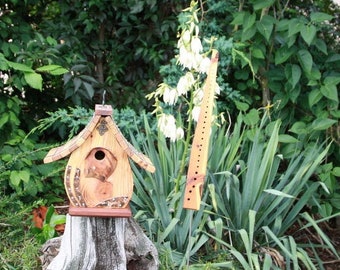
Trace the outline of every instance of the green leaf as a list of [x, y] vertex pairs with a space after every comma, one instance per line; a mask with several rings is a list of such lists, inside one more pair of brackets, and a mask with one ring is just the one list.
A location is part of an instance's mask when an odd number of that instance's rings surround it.
[[331, 117], [332, 115], [335, 119], [336, 118], [340, 119], [340, 110], [334, 110], [330, 111]]
[[1, 129], [3, 125], [7, 123], [9, 119], [9, 114], [7, 113], [2, 113], [0, 117], [0, 129]]
[[329, 119], [330, 118], [323, 119], [317, 118], [319, 119], [314, 120], [311, 127], [312, 127], [313, 130], [325, 130], [327, 129], [336, 123], [337, 123], [337, 120]]
[[293, 88], [295, 88], [296, 84], [299, 82], [301, 75], [301, 70], [300, 66], [299, 66], [295, 64], [292, 65], [291, 76], [291, 80], [292, 78], [291, 83]]
[[317, 48], [320, 51], [326, 55], [328, 55], [327, 46], [324, 40], [317, 38], [314, 43], [314, 44]]
[[302, 122], [295, 122], [291, 128], [290, 127], [289, 131], [296, 134], [305, 134], [307, 131], [306, 127], [306, 123]]
[[340, 177], [340, 167], [334, 167], [332, 171], [332, 174], [337, 177]]
[[179, 221], [179, 219], [175, 218], [173, 219], [172, 219], [168, 226], [165, 228], [164, 232], [160, 234], [160, 242], [163, 242], [170, 233], [170, 232], [174, 230], [174, 228]]
[[49, 224], [51, 227], [55, 227], [56, 225], [65, 224], [66, 222], [66, 215], [59, 215], [54, 213], [51, 217], [50, 220]]
[[249, 109], [249, 105], [247, 103], [235, 101], [234, 102], [238, 110], [243, 111], [247, 111]]
[[19, 186], [20, 182], [21, 182], [20, 173], [19, 171], [11, 171], [10, 176], [10, 181], [12, 185], [16, 187]]
[[326, 204], [321, 204], [320, 206], [319, 213], [320, 213], [322, 217], [327, 217], [331, 215], [332, 213], [332, 208], [333, 208], [331, 204], [329, 203], [324, 203]]
[[310, 73], [312, 69], [313, 61], [312, 55], [307, 50], [303, 49], [302, 49], [298, 51], [298, 58], [301, 65], [305, 72]]
[[[331, 201], [332, 206], [338, 209], [339, 210], [340, 210], [340, 198], [340, 194], [336, 193], [335, 193], [331, 199], [330, 201]], [[340, 212], [340, 211], [339, 212], [338, 210], [337, 216], [339, 216]]]
[[280, 134], [279, 137], [279, 142], [284, 143], [295, 143], [299, 142], [299, 140], [292, 136], [287, 134]]
[[241, 40], [243, 42], [249, 40], [251, 40], [254, 36], [256, 33], [256, 27], [254, 26], [251, 27], [243, 30]]
[[12, 68], [19, 71], [28, 72], [34, 72], [34, 70], [28, 66], [23, 64], [9, 61], [7, 61], [7, 62], [11, 68]]
[[259, 59], [265, 59], [265, 57], [262, 51], [263, 50], [261, 50], [258, 48], [254, 48], [252, 51], [252, 57]]
[[254, 10], [258, 10], [266, 8], [272, 6], [274, 4], [275, 0], [258, 0], [254, 2], [253, 6]]
[[284, 46], [280, 48], [275, 52], [275, 65], [278, 65], [287, 61], [291, 56], [296, 51], [294, 47], [287, 48], [289, 47], [286, 46]]
[[18, 53], [20, 49], [16, 44], [12, 43], [9, 44], [10, 49], [14, 54]]
[[308, 85], [313, 85], [309, 83], [314, 82], [312, 83], [319, 81], [321, 78], [321, 73], [317, 66], [313, 64], [311, 72], [306, 74], [306, 75], [309, 80]]
[[327, 76], [326, 78], [325, 76], [324, 83], [325, 84], [331, 84], [336, 85], [340, 83], [340, 76]]
[[303, 25], [305, 26], [301, 27], [300, 33], [305, 42], [310, 46], [315, 36], [317, 31], [315, 26], [313, 25]]
[[264, 192], [277, 196], [288, 198], [295, 198], [294, 196], [290, 195], [278, 190], [272, 189], [268, 189], [264, 190]]
[[43, 229], [43, 236], [45, 240], [45, 241], [54, 237], [55, 235], [55, 229], [48, 224], [44, 224]]
[[42, 76], [40, 74], [33, 72], [25, 72], [24, 75], [24, 77], [26, 81], [29, 86], [35, 89], [42, 90]]
[[42, 72], [46, 72], [51, 74], [54, 75], [60, 75], [68, 72], [68, 70], [58, 65], [45, 65], [47, 66], [43, 66], [36, 69], [36, 71]]
[[9, 66], [8, 63], [8, 62], [2, 53], [0, 53], [0, 70], [7, 70]]
[[301, 20], [294, 18], [289, 21], [288, 32], [288, 37], [290, 37], [294, 35], [299, 32], [300, 32], [301, 28], [305, 25]]
[[83, 83], [83, 84], [85, 88], [87, 94], [90, 98], [91, 100], [93, 96], [95, 91], [94, 90], [93, 86], [91, 84], [84, 82]]
[[247, 126], [248, 125], [252, 126], [257, 124], [260, 119], [259, 114], [259, 112], [255, 109], [251, 109], [249, 113], [244, 116], [244, 122]]
[[244, 17], [243, 26], [243, 31], [245, 31], [251, 28], [255, 23], [256, 18], [256, 14], [254, 12], [253, 14], [249, 14], [249, 15]]
[[249, 67], [251, 70], [253, 77], [254, 78], [255, 78], [255, 74], [256, 74], [253, 67], [252, 63], [245, 53], [242, 51], [236, 50], [238, 49], [233, 48], [232, 51], [233, 58], [236, 59], [238, 55], [240, 57], [237, 59], [240, 59], [243, 65], [243, 63], [245, 63], [249, 65]]
[[262, 17], [260, 21], [256, 22], [256, 25], [258, 30], [264, 38], [268, 41], [270, 40], [270, 37], [273, 30], [274, 26], [275, 19], [272, 17], [268, 15], [266, 15]]
[[22, 181], [26, 183], [28, 183], [30, 178], [30, 172], [26, 170], [23, 170], [19, 172], [19, 176]]
[[334, 54], [329, 57], [328, 58], [326, 61], [327, 63], [340, 61], [340, 54]]
[[12, 160], [13, 160], [13, 158], [12, 154], [1, 154], [1, 157], [2, 161], [8, 162]]
[[323, 96], [319, 90], [320, 89], [313, 89], [308, 95], [308, 100], [310, 109], [313, 105], [314, 105], [318, 103], [322, 97]]
[[53, 215], [55, 215], [55, 208], [53, 206], [49, 206], [47, 211], [44, 222], [45, 224], [49, 224]]
[[311, 13], [310, 17], [312, 22], [322, 22], [333, 19], [333, 16], [326, 13], [320, 12], [314, 12], [312, 13]]
[[238, 13], [234, 14], [234, 18], [232, 22], [229, 24], [234, 25], [241, 25], [243, 23], [245, 15], [248, 15], [248, 13], [244, 12], [236, 12]]
[[76, 77], [75, 77], [73, 81], [74, 85], [74, 92], [77, 92], [79, 89], [82, 83], [82, 80], [80, 78]]
[[322, 85], [320, 88], [320, 93], [321, 91], [322, 95], [329, 99], [334, 101], [339, 102], [338, 97], [338, 91], [336, 85], [332, 84], [325, 84], [327, 85]]

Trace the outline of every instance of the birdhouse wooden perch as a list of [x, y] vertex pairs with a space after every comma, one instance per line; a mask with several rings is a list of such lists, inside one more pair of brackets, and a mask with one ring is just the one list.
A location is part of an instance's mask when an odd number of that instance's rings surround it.
[[85, 128], [75, 137], [62, 146], [51, 149], [44, 159], [44, 163], [49, 163], [70, 155], [66, 168], [64, 178], [64, 184], [70, 203], [69, 215], [86, 216], [131, 217], [131, 211], [129, 205], [133, 191], [133, 176], [129, 161], [129, 157], [141, 167], [151, 172], [155, 172], [155, 168], [149, 158], [136, 150], [125, 138], [119, 129], [112, 117], [113, 111], [111, 105], [96, 105], [94, 116]]

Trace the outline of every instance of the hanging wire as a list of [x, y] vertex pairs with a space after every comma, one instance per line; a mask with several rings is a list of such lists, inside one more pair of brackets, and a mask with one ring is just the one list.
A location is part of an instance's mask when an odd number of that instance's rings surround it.
[[106, 99], [105, 101], [106, 97], [106, 89], [103, 90], [102, 99], [102, 105], [105, 105]]

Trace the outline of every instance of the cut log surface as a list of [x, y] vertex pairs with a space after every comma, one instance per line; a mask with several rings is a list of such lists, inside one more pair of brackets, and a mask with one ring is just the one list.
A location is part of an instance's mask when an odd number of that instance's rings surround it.
[[[50, 263], [45, 261], [51, 259], [51, 254], [44, 254], [41, 258], [43, 265], [43, 270], [116, 270], [122, 270], [126, 269], [131, 270], [149, 270], [158, 269], [158, 255], [157, 250], [153, 244], [147, 237], [136, 221], [132, 218], [117, 218], [85, 217], [73, 216], [67, 215], [67, 219], [65, 231], [62, 237], [61, 244], [58, 255]], [[55, 241], [50, 240], [42, 247], [42, 252], [48, 253], [49, 250], [59, 250]]]

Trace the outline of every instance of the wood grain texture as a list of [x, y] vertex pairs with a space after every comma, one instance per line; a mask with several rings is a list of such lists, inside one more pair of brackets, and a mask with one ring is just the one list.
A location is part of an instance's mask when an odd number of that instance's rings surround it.
[[110, 119], [108, 124], [111, 128], [113, 136], [111, 139], [117, 138], [116, 139], [124, 150], [127, 152], [128, 156], [142, 168], [151, 172], [155, 172], [155, 167], [149, 158], [136, 150], [125, 138], [115, 122], [112, 117], [112, 107], [109, 105], [98, 105], [97, 103], [95, 112], [93, 117], [84, 129], [75, 137], [69, 141], [65, 144], [59, 147], [53, 148], [49, 151], [44, 159], [44, 163], [47, 163], [55, 161], [67, 156], [83, 144], [88, 138], [91, 133], [98, 127], [98, 123], [103, 116], [109, 116], [105, 119]]
[[132, 213], [130, 207], [128, 206], [124, 208], [109, 208], [89, 207], [74, 207], [70, 206], [69, 210], [69, 214], [73, 216], [82, 216], [89, 217], [93, 216], [98, 217], [113, 217], [128, 218], [132, 216]]
[[183, 207], [189, 209], [198, 210], [200, 206], [202, 190], [205, 178], [208, 158], [210, 134], [211, 132], [212, 115], [214, 100], [216, 85], [216, 80], [218, 61], [218, 52], [213, 49], [210, 66], [205, 84], [203, 88], [204, 93], [199, 116], [198, 122], [196, 127], [191, 150], [188, 170], [187, 177], [187, 181], [184, 196]]
[[[104, 208], [126, 208], [132, 196], [133, 190], [133, 175], [129, 161], [129, 157], [142, 168], [151, 172], [155, 172], [155, 168], [149, 158], [136, 150], [125, 138], [119, 129], [112, 117], [112, 107], [109, 105], [96, 105], [94, 116], [85, 128], [75, 137], [65, 144], [59, 147], [51, 149], [44, 160], [45, 163], [55, 161], [66, 156], [70, 155], [66, 168], [64, 176], [64, 185], [72, 206], [85, 208], [88, 207], [93, 208], [97, 207]], [[120, 211], [108, 211], [108, 213], [120, 213]], [[129, 211], [123, 211], [125, 216]], [[93, 213], [91, 209], [87, 213]]]
[[[148, 269], [153, 270], [158, 269], [159, 264], [157, 250], [153, 244], [146, 236], [143, 231], [135, 221], [131, 218], [110, 218], [88, 217], [78, 217], [67, 215], [67, 219], [65, 232], [62, 239], [59, 253], [47, 267], [46, 263], [44, 269], [53, 270], [93, 270], [98, 269], [103, 270]], [[46, 246], [41, 250], [49, 250]], [[54, 246], [54, 250], [59, 248]]]
[[112, 133], [110, 137], [112, 139], [116, 138], [116, 139], [129, 157], [141, 167], [151, 172], [155, 172], [155, 168], [150, 159], [146, 156], [135, 149], [126, 139], [121, 132], [119, 128], [115, 122], [112, 117], [112, 107], [109, 105], [98, 105], [97, 103], [95, 112], [93, 117], [85, 128], [75, 137], [69, 141], [65, 144], [59, 147], [51, 149], [48, 153], [44, 159], [44, 163], [47, 163], [55, 161], [67, 156], [82, 145], [89, 137], [90, 134], [98, 127], [98, 123], [103, 116], [108, 120], [108, 124], [111, 128]]
[[[109, 136], [117, 132], [112, 129], [113, 121], [110, 116], [102, 116], [92, 133], [82, 145], [72, 152], [67, 165], [71, 170], [70, 175], [65, 174], [65, 186], [68, 185], [66, 181], [68, 178], [71, 190], [66, 190], [69, 197], [75, 197], [77, 202], [74, 206], [82, 207], [81, 198], [85, 201], [87, 207], [95, 207], [105, 201], [117, 197], [128, 197], [127, 203], [131, 199], [133, 190], [133, 176], [129, 161], [127, 152], [121, 146], [115, 136]], [[101, 135], [98, 129], [104, 119], [108, 129], [104, 135]], [[76, 170], [80, 170], [80, 176], [79, 187], [76, 183]], [[98, 159], [94, 156], [99, 152], [103, 152], [103, 158]], [[78, 186], [82, 198], [76, 197]]]
[[75, 137], [62, 146], [56, 148], [52, 148], [45, 157], [44, 159], [44, 163], [49, 163], [60, 159], [67, 156], [71, 153], [76, 149], [82, 145], [92, 132], [96, 126], [101, 116], [99, 115], [94, 115], [93, 117], [86, 127]]

